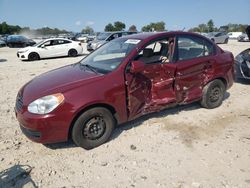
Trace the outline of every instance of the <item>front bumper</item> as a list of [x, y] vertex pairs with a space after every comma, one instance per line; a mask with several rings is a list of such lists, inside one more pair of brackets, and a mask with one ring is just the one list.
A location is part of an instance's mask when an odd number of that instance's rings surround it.
[[70, 123], [71, 122], [63, 121], [60, 117], [60, 115], [46, 114], [48, 115], [38, 115], [29, 113], [28, 111], [24, 112], [18, 112], [15, 108], [16, 117], [20, 125], [20, 127], [23, 133], [31, 140], [35, 142], [46, 144], [47, 143], [52, 143], [63, 142], [68, 140], [68, 134]]
[[28, 60], [28, 54], [27, 53], [23, 53], [17, 52], [17, 57], [22, 60]]
[[236, 62], [235, 65], [235, 74], [236, 78], [245, 79], [250, 79], [250, 69], [247, 65], [245, 61], [241, 63], [240, 62]]

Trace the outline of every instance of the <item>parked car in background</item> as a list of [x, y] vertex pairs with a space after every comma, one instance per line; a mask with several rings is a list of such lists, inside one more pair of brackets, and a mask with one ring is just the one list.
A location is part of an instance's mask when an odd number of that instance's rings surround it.
[[232, 53], [223, 50], [207, 38], [197, 34], [185, 32], [168, 32], [156, 33], [152, 32], [126, 36], [114, 40], [102, 46], [77, 63], [53, 70], [36, 77], [21, 88], [17, 95], [15, 110], [17, 119], [24, 134], [33, 141], [43, 143], [51, 143], [65, 141], [71, 138], [79, 146], [89, 149], [99, 146], [109, 139], [116, 125], [132, 120], [148, 113], [156, 112], [171, 106], [199, 101], [202, 107], [210, 109], [215, 108], [221, 105], [224, 97], [225, 91], [232, 86], [234, 70], [233, 68], [234, 60]]
[[75, 38], [76, 41], [79, 41], [85, 43], [88, 41], [88, 36], [90, 35], [87, 34], [79, 33], [77, 34], [76, 34], [74, 38]]
[[235, 57], [235, 75], [237, 79], [246, 79], [250, 80], [250, 48], [247, 49], [243, 51]]
[[21, 47], [32, 46], [37, 43], [31, 39], [29, 39], [21, 35], [9, 35], [6, 40], [6, 42], [7, 46], [12, 47]]
[[250, 40], [250, 39], [249, 39], [247, 34], [243, 33], [242, 35], [238, 36], [237, 40], [240, 42], [249, 42]]
[[5, 41], [1, 40], [0, 41], [0, 47], [3, 47], [7, 46]]
[[88, 38], [87, 42], [89, 42], [95, 40], [96, 36], [97, 35], [89, 35]]
[[229, 38], [226, 33], [222, 32], [211, 32], [209, 33], [205, 36], [217, 44], [223, 44], [221, 43], [225, 44], [229, 42], [228, 41]]
[[92, 51], [103, 45], [108, 42], [116, 38], [117, 38], [128, 35], [136, 34], [138, 32], [121, 31], [117, 31], [119, 32], [105, 32], [99, 33], [93, 41], [88, 42], [87, 46], [87, 50], [90, 51]]
[[74, 57], [82, 53], [83, 49], [80, 42], [73, 41], [68, 39], [60, 38], [54, 38], [52, 39], [48, 39], [40, 42], [33, 46], [24, 48], [18, 50], [17, 55], [19, 59], [24, 60], [28, 60], [32, 61], [41, 59], [42, 58], [47, 58], [65, 56], [69, 56]]
[[243, 32], [230, 32], [227, 34], [229, 37], [229, 39], [237, 39], [241, 34], [242, 36]]

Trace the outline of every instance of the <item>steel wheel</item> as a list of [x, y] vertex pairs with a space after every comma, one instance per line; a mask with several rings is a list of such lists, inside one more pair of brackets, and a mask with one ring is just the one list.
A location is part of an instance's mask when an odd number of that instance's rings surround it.
[[103, 117], [97, 116], [92, 118], [86, 123], [84, 130], [83, 131], [83, 136], [87, 138], [87, 139], [94, 140], [98, 139], [102, 136], [103, 136], [104, 133], [106, 128], [106, 123]]

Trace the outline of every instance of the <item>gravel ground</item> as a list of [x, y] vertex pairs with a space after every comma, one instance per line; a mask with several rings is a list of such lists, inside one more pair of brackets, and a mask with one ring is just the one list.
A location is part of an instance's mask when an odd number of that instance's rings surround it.
[[[48, 59], [35, 62], [21, 62], [16, 56], [17, 49], [0, 48], [0, 158], [0, 187], [3, 186], [3, 180], [12, 173], [20, 175], [8, 185], [16, 187], [94, 187], [171, 187], [177, 188], [186, 187], [250, 187], [250, 102], [249, 98], [250, 88], [248, 82], [235, 83], [231, 89], [227, 92], [223, 104], [218, 108], [211, 110], [204, 109], [195, 103], [190, 105], [176, 107], [140, 118], [135, 121], [124, 124], [114, 131], [112, 138], [108, 143], [89, 151], [76, 147], [72, 142], [55, 144], [47, 146], [29, 141], [20, 131], [14, 112], [15, 97], [20, 87], [35, 76], [52, 69], [79, 61], [84, 56]], [[219, 45], [224, 49], [232, 52], [236, 55], [243, 50], [250, 47], [250, 43], [240, 43], [230, 40], [228, 44]], [[25, 171], [22, 165], [29, 165], [32, 169]]]

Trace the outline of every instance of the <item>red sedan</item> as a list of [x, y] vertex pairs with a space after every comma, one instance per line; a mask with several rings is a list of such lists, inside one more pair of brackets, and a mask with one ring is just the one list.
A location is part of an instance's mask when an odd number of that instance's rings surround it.
[[33, 141], [43, 143], [52, 143], [65, 141], [71, 138], [79, 146], [89, 149], [99, 146], [108, 140], [116, 124], [132, 120], [145, 114], [161, 110], [170, 106], [181, 104], [186, 104], [196, 101], [200, 101], [201, 106], [210, 109], [220, 106], [223, 100], [225, 91], [233, 85], [233, 67], [234, 59], [232, 53], [224, 51], [211, 41], [201, 35], [184, 32], [164, 32], [162, 33], [147, 33], [132, 35], [116, 39], [104, 45], [77, 63], [47, 72], [35, 78], [22, 87], [17, 96], [15, 111], [23, 133]]

